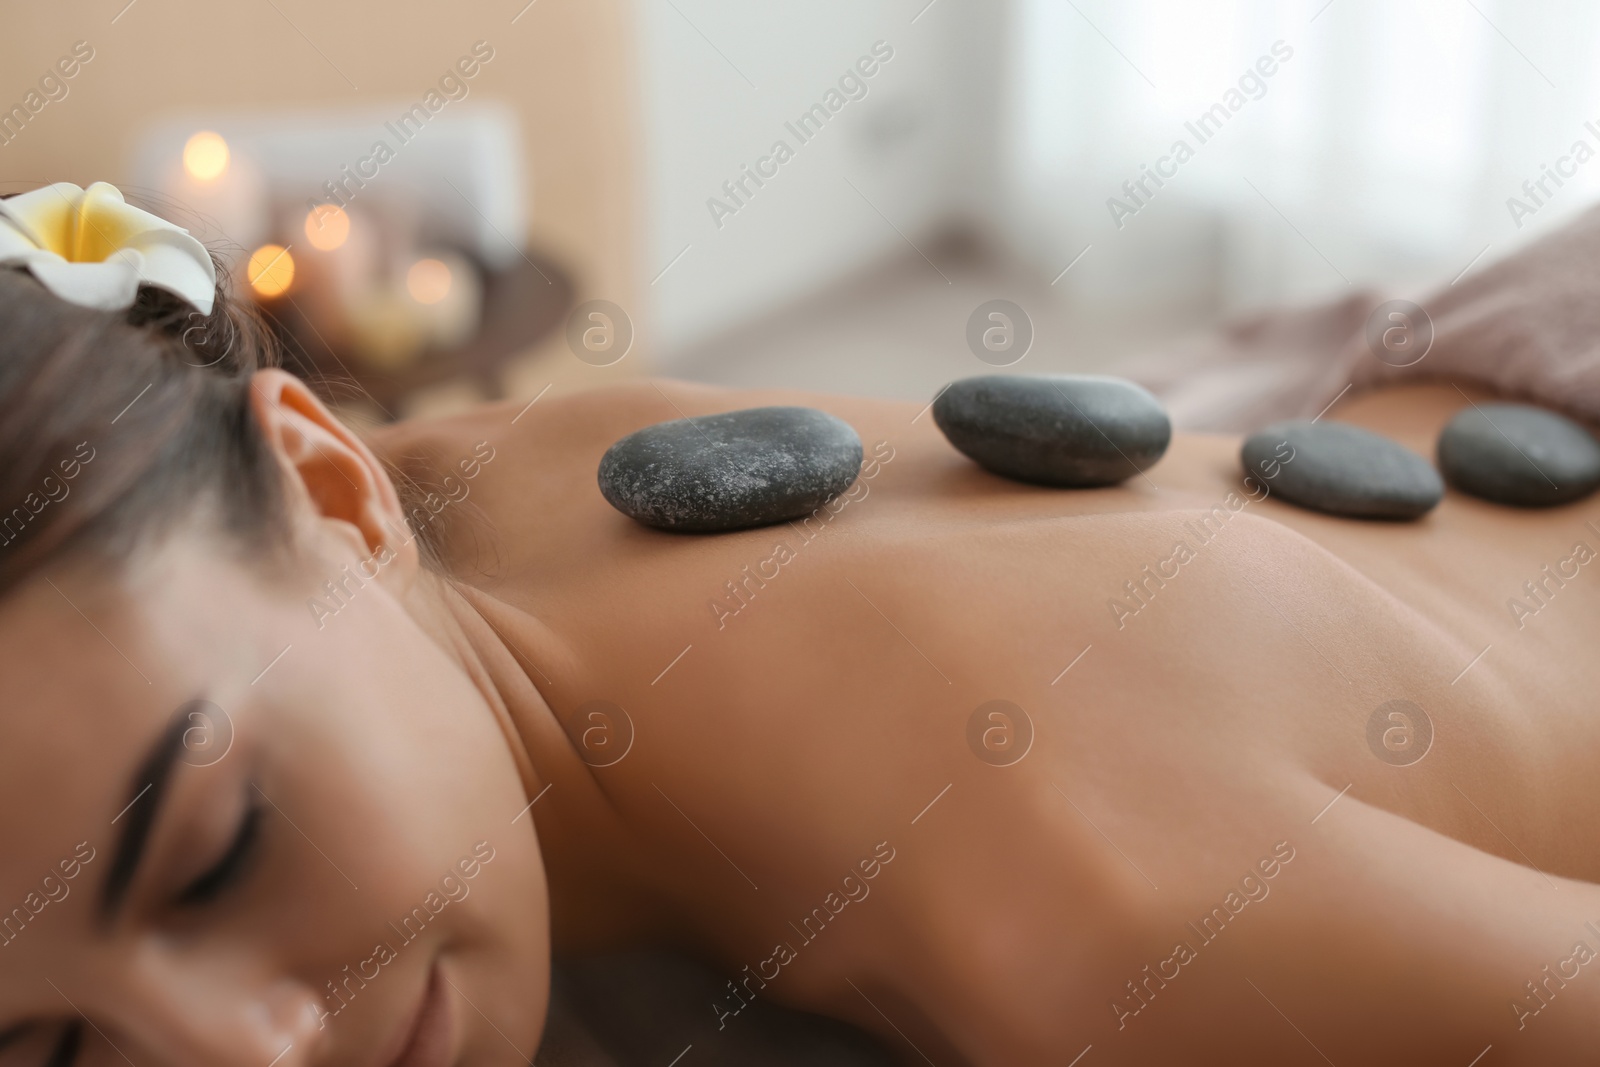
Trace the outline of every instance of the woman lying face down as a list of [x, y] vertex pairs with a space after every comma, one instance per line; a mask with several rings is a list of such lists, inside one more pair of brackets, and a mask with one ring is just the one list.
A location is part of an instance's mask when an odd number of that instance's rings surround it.
[[[21, 272], [0, 271], [5, 499], [0, 655], [8, 690], [0, 772], [3, 788], [0, 957], [0, 1063], [250, 1064], [508, 1062], [506, 1044], [536, 1048], [549, 986], [545, 877], [523, 790], [505, 711], [473, 662], [471, 643], [436, 594], [388, 476], [357, 437], [335, 422], [297, 379], [274, 369], [266, 340], [223, 304], [203, 327], [149, 295], [130, 313], [93, 311], [58, 300]], [[319, 617], [307, 601], [336, 606]]]
[[[705, 1006], [692, 1057], [727, 1039], [762, 998], [870, 1029], [905, 1062], [992, 1063], [1583, 1063], [1600, 995], [1590, 962], [1600, 948], [1600, 800], [1588, 784], [1600, 727], [1591, 711], [1600, 611], [1573, 578], [1545, 590], [1533, 619], [1500, 606], [1594, 534], [1585, 505], [1523, 513], [1451, 495], [1419, 523], [1357, 523], [1287, 507], [1264, 481], [1240, 485], [1236, 439], [1180, 435], [1161, 462], [1120, 487], [1062, 492], [1002, 481], [950, 449], [919, 405], [645, 382], [386, 428], [364, 441], [333, 417], [226, 301], [201, 318], [149, 291], [129, 310], [90, 310], [59, 299], [25, 273], [0, 272], [0, 674], [7, 686], [0, 755], [0, 1064], [480, 1065], [528, 1063], [544, 1031], [551, 954], [662, 944], [700, 955], [728, 978]], [[867, 448], [851, 493], [794, 522], [709, 537], [650, 531], [613, 511], [594, 482], [601, 454], [622, 435], [665, 420], [778, 403], [818, 406], [854, 426]], [[1330, 412], [1422, 451], [1469, 395], [1446, 386], [1379, 389]]]

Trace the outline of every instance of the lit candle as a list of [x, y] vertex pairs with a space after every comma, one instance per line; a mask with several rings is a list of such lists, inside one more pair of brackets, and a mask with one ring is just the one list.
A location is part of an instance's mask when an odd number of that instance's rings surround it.
[[204, 242], [223, 240], [248, 248], [269, 239], [270, 218], [262, 175], [252, 161], [233, 152], [226, 139], [214, 131], [204, 130], [191, 135], [180, 154], [165, 166], [158, 187], [174, 206], [188, 216], [175, 220], [190, 226], [192, 232]]
[[256, 249], [249, 258], [246, 269], [247, 281], [257, 295], [269, 299], [280, 296], [290, 289], [295, 280], [295, 261], [287, 248], [274, 244], [267, 244]]
[[482, 318], [483, 286], [477, 270], [467, 258], [455, 252], [437, 252], [414, 261], [406, 273], [406, 289], [433, 347], [450, 348], [462, 344], [475, 333]]

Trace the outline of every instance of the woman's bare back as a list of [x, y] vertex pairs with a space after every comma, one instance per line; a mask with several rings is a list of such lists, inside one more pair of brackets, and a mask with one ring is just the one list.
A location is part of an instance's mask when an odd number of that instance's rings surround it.
[[[482, 519], [455, 523], [448, 553], [484, 614], [513, 646], [588, 769], [537, 810], [542, 838], [564, 797], [598, 796], [617, 818], [610, 833], [583, 844], [618, 881], [654, 887], [598, 902], [551, 871], [558, 947], [583, 948], [615, 934], [675, 941], [717, 958], [734, 983], [709, 1013], [729, 1027], [754, 994], [846, 1017], [935, 1062], [1068, 1062], [1088, 1046], [1094, 1062], [1209, 1061], [1466, 1063], [1491, 1044], [1496, 1063], [1573, 1059], [1600, 997], [1576, 946], [1600, 953], [1600, 901], [1596, 803], [1586, 772], [1600, 735], [1588, 705], [1600, 668], [1586, 652], [1600, 623], [1577, 546], [1600, 548], [1586, 504], [1545, 512], [1509, 511], [1452, 494], [1420, 524], [1357, 523], [1299, 511], [1240, 481], [1235, 439], [1179, 436], [1164, 461], [1120, 488], [1070, 492], [1015, 485], [982, 472], [948, 446], [916, 404], [644, 383], [388, 430], [381, 447], [447, 468], [486, 439], [496, 452], [462, 502]], [[853, 491], [810, 520], [710, 538], [646, 531], [610, 509], [594, 485], [599, 454], [617, 437], [654, 421], [771, 403], [805, 403], [832, 411], [859, 429], [868, 461]], [[1450, 385], [1369, 393], [1328, 414], [1385, 432], [1427, 455], [1439, 426], [1469, 399]]]

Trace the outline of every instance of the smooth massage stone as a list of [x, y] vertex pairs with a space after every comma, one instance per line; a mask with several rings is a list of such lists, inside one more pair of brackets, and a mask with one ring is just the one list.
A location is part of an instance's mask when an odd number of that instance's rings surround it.
[[1437, 442], [1438, 465], [1446, 480], [1458, 490], [1498, 503], [1526, 507], [1550, 506], [1572, 502], [1593, 492], [1600, 484], [1600, 446], [1585, 428], [1568, 418], [1540, 408], [1523, 404], [1491, 403], [1463, 409], [1444, 429]]
[[1391, 439], [1348, 424], [1291, 419], [1270, 425], [1245, 439], [1240, 454], [1246, 473], [1259, 478], [1270, 477], [1262, 472], [1277, 471], [1265, 483], [1273, 494], [1302, 507], [1346, 517], [1401, 520], [1416, 519], [1436, 506], [1444, 493], [1440, 476], [1425, 459]]
[[604, 455], [598, 469], [599, 488], [609, 504], [646, 526], [689, 532], [718, 532], [771, 524], [809, 514], [854, 483], [861, 467], [862, 445], [852, 426], [820, 410], [793, 406], [772, 406], [663, 422], [642, 429], [615, 442]]
[[1054, 487], [1084, 488], [1113, 485], [1144, 471], [1162, 457], [1171, 439], [1171, 423], [1158, 400], [1144, 388], [1120, 378], [1085, 375], [1041, 376], [986, 375], [955, 381], [936, 398], [932, 406], [934, 421], [955, 448], [992, 473], [1020, 481]]

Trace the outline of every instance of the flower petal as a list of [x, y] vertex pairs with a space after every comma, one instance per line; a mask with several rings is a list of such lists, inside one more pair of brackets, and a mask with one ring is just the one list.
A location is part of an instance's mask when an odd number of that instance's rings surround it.
[[179, 231], [150, 230], [135, 236], [117, 256], [139, 256], [141, 260], [137, 268], [142, 283], [173, 293], [193, 306], [203, 315], [209, 315], [213, 309], [217, 282], [214, 262], [202, 243], [186, 233]]
[[60, 298], [76, 304], [102, 310], [117, 310], [129, 307], [133, 303], [140, 281], [139, 269], [122, 257], [99, 263], [71, 263], [52, 252], [41, 250], [25, 263], [30, 272], [47, 289]]
[[108, 259], [142, 233], [153, 229], [182, 231], [173, 224], [139, 208], [126, 204], [120, 191], [109, 183], [95, 182], [86, 189], [74, 206], [68, 237], [69, 249], [54, 248], [71, 262], [100, 262]]
[[0, 216], [10, 221], [38, 247], [48, 249], [65, 258], [70, 248], [71, 222], [84, 191], [75, 184], [63, 182], [49, 185], [0, 200]]
[[[84, 190], [70, 183], [57, 183], [0, 201], [0, 263], [47, 264], [34, 275], [59, 297], [92, 307], [107, 309], [132, 305], [139, 281], [172, 292], [207, 315], [213, 310], [216, 281], [215, 266], [205, 246], [183, 228], [125, 202], [118, 188], [102, 181]], [[106, 303], [125, 291], [127, 271], [132, 270], [137, 282], [120, 303]], [[71, 273], [60, 268], [67, 266], [108, 266], [106, 271]], [[83, 299], [74, 296], [74, 279], [82, 279]], [[40, 260], [30, 254], [40, 248], [55, 258]]]
[[7, 219], [0, 217], [0, 266], [19, 259], [24, 259], [39, 250], [39, 246], [24, 232]]

